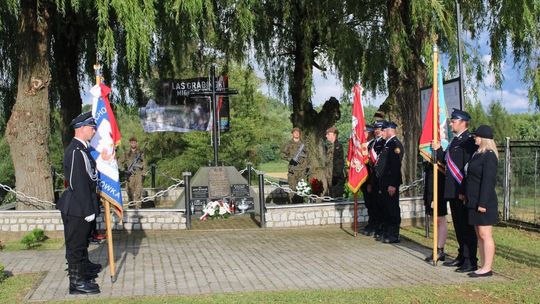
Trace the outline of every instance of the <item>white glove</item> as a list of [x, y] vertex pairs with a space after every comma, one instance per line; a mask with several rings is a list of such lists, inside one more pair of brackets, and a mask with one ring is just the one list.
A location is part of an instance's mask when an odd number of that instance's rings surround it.
[[86, 220], [84, 221], [90, 222], [94, 220], [95, 218], [95, 214], [92, 214], [84, 218]]

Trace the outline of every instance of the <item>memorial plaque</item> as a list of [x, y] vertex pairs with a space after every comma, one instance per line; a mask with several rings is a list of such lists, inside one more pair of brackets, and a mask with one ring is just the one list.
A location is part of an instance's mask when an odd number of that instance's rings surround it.
[[232, 184], [231, 187], [231, 192], [233, 197], [249, 197], [250, 195], [249, 186], [246, 184]]
[[208, 198], [208, 194], [209, 194], [207, 186], [193, 186], [195, 187], [191, 187], [191, 197], [194, 199], [203, 199]]
[[227, 176], [225, 168], [221, 167], [214, 167], [209, 169], [208, 176], [208, 182], [209, 198], [222, 198], [228, 196], [230, 196], [231, 192], [230, 184]]
[[193, 199], [191, 200], [190, 201], [190, 206], [192, 209], [192, 214], [202, 213], [203, 208], [206, 206], [207, 202], [207, 200], [205, 199]]

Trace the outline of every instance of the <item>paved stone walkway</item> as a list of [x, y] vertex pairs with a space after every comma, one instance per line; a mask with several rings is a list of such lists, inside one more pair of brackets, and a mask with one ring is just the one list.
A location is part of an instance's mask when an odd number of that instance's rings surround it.
[[[364, 236], [352, 237], [349, 232], [336, 227], [319, 227], [321, 228], [271, 230], [259, 229], [216, 231], [183, 231], [172, 233], [126, 233], [115, 235], [115, 250], [118, 279], [113, 285], [109, 276], [106, 243], [90, 247], [91, 260], [104, 264], [105, 269], [97, 280], [101, 287], [102, 293], [91, 297], [97, 298], [150, 295], [174, 295], [304, 289], [390, 287], [430, 284], [458, 284], [473, 281], [464, 274], [455, 273], [453, 268], [443, 267], [433, 267], [422, 260], [429, 250], [407, 240], [395, 245], [382, 244]], [[63, 250], [45, 251], [1, 252], [0, 260], [13, 274], [44, 271], [45, 275], [38, 287], [27, 296], [28, 301], [36, 301], [87, 298], [83, 296], [69, 295]], [[486, 280], [500, 280], [505, 278], [497, 275]]]

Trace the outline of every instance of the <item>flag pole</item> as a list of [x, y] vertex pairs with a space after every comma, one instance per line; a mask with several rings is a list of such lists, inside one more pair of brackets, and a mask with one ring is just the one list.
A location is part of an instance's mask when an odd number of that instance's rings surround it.
[[[105, 220], [107, 240], [110, 271], [111, 281], [113, 284], [116, 280], [116, 275], [115, 262], [113, 248], [112, 228], [111, 223], [111, 212], [110, 207], [111, 203], [103, 197], [101, 197], [101, 201], [105, 208]], [[99, 85], [101, 82], [101, 66], [98, 62], [94, 66], [96, 80], [96, 84]]]
[[[433, 151], [434, 155], [433, 160], [433, 203], [432, 201], [433, 209], [433, 265], [436, 266], [438, 259], [437, 249], [438, 237], [438, 228], [437, 224], [438, 216], [438, 173], [436, 153], [437, 152]], [[438, 78], [437, 74], [438, 70], [438, 49], [436, 43], [433, 48], [433, 109], [433, 140], [436, 145], [439, 140], [438, 134], [439, 124], [438, 94]]]
[[357, 195], [358, 191], [357, 191], [355, 192], [354, 193], [354, 237], [357, 237], [358, 228], [357, 230], [358, 222], [358, 204]]
[[110, 206], [111, 203], [107, 200], [103, 198], [102, 199], [102, 203], [104, 204], [105, 208], [105, 217], [106, 229], [107, 239], [108, 251], [110, 271], [111, 281], [113, 284], [116, 280], [116, 275], [115, 262], [113, 248], [113, 243], [112, 234]]

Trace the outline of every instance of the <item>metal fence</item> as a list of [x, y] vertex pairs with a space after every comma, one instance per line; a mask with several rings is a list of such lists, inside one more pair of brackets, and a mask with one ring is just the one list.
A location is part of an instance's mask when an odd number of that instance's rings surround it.
[[499, 146], [499, 160], [497, 190], [499, 202], [499, 208], [502, 212], [502, 219], [505, 221], [517, 221], [535, 225], [540, 225], [540, 189], [537, 188], [540, 186], [540, 141], [511, 141], [508, 137], [504, 146]]

